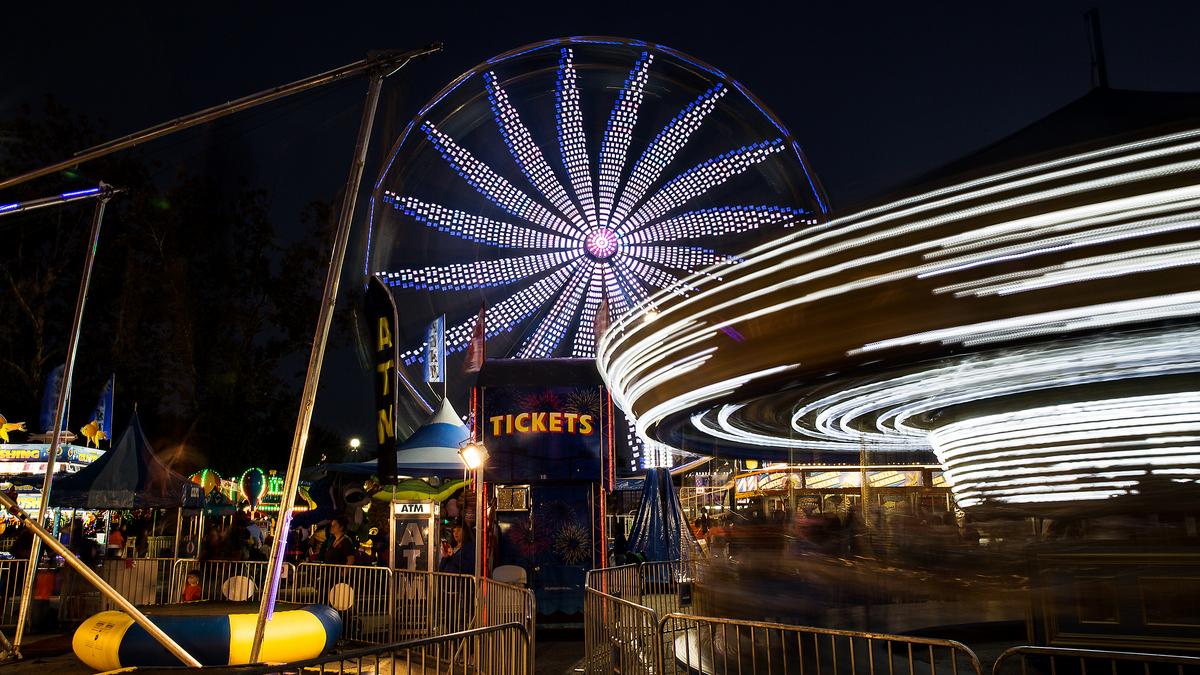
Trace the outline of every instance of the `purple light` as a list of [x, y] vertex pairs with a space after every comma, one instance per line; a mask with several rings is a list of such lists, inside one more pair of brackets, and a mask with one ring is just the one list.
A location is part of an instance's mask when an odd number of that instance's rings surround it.
[[612, 230], [606, 227], [597, 227], [589, 232], [584, 242], [585, 248], [590, 255], [595, 258], [601, 260], [609, 258], [616, 253], [619, 247], [619, 242], [616, 233]]

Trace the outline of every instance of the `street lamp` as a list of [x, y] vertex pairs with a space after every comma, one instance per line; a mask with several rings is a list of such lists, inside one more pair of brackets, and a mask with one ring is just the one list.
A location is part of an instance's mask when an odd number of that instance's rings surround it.
[[481, 576], [482, 564], [482, 540], [483, 502], [484, 496], [482, 487], [483, 473], [483, 468], [488, 458], [487, 448], [481, 442], [467, 442], [459, 448], [458, 454], [465, 467], [474, 473], [475, 491], [475, 522], [474, 573], [477, 587]]
[[357, 452], [361, 445], [361, 439], [357, 437], [352, 437], [349, 441], [349, 446], [352, 451]]

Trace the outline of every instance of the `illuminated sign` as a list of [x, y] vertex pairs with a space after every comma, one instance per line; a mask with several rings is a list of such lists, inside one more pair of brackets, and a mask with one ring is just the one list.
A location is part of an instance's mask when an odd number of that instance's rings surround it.
[[494, 416], [489, 417], [493, 436], [510, 435], [515, 432], [522, 433], [576, 433], [589, 436], [595, 432], [593, 415], [570, 412], [528, 412]]

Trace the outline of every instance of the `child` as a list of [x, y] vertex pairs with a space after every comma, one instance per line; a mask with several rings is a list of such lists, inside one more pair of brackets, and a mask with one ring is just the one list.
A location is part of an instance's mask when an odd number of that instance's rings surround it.
[[202, 600], [202, 592], [200, 583], [200, 574], [198, 570], [192, 570], [187, 574], [185, 587], [183, 593], [182, 602], [193, 602]]

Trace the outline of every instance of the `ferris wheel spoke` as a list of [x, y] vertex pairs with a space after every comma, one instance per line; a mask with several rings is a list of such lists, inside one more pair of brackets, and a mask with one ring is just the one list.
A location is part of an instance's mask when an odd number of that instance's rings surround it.
[[709, 248], [689, 246], [671, 246], [642, 245], [625, 247], [622, 251], [629, 257], [652, 263], [662, 268], [679, 270], [692, 273], [715, 264], [736, 260], [733, 256], [722, 255]]
[[611, 318], [617, 318], [622, 317], [629, 312], [631, 303], [635, 303], [641, 298], [631, 295], [632, 291], [628, 291], [617, 273], [615, 264], [610, 264], [609, 269], [613, 270], [613, 274], [606, 275], [605, 284], [605, 289], [609, 304]]
[[593, 185], [579, 91], [573, 59], [573, 50], [564, 47], [561, 52], [555, 94], [557, 125], [557, 136], [563, 164], [568, 176], [572, 190], [582, 209], [585, 220], [589, 225], [596, 223]]
[[380, 273], [381, 278], [390, 286], [408, 289], [422, 289], [447, 291], [504, 286], [539, 275], [577, 259], [573, 253], [558, 252], [468, 263], [433, 266]]
[[517, 217], [551, 231], [571, 237], [578, 235], [576, 228], [552, 213], [528, 195], [514, 186], [433, 125], [427, 121], [421, 127], [431, 142], [458, 174], [487, 199], [500, 208]]
[[753, 144], [723, 154], [699, 164], [671, 181], [646, 202], [626, 221], [619, 224], [617, 231], [619, 236], [634, 230], [644, 224], [667, 214], [683, 204], [702, 195], [786, 148], [781, 138]]
[[627, 255], [623, 261], [629, 268], [631, 272], [650, 286], [662, 289], [670, 289], [674, 294], [685, 295], [686, 291], [693, 290], [693, 286], [680, 284], [680, 277], [652, 264]]
[[615, 223], [620, 223], [643, 197], [709, 114], [715, 108], [718, 101], [728, 90], [719, 84], [706, 91], [690, 103], [672, 119], [652, 141], [635, 165], [625, 186], [611, 220]]
[[626, 79], [609, 117], [599, 154], [599, 225], [605, 226], [611, 213], [640, 107], [643, 99], [644, 87], [648, 79], [648, 72], [654, 56], [644, 51]]
[[563, 249], [576, 247], [577, 242], [564, 236], [549, 233], [517, 224], [499, 221], [430, 203], [411, 197], [400, 197], [385, 191], [383, 201], [427, 226], [460, 238], [504, 248]]
[[[487, 338], [512, 331], [514, 327], [541, 308], [549, 299], [559, 294], [576, 269], [581, 265], [581, 261], [575, 260], [571, 264], [561, 267], [549, 275], [487, 309], [485, 332]], [[465, 349], [470, 341], [477, 317], [473, 316], [447, 330], [446, 341], [448, 351], [457, 352]]]
[[631, 244], [643, 244], [712, 237], [745, 232], [764, 226], [793, 222], [809, 213], [804, 210], [778, 206], [760, 206], [746, 205], [741, 206], [717, 207], [684, 213], [666, 220], [651, 223], [629, 233], [627, 241]]
[[582, 233], [587, 230], [587, 225], [556, 176], [517, 111], [511, 103], [507, 93], [497, 82], [494, 72], [488, 71], [483, 78], [499, 129], [509, 151], [523, 173], [544, 198]]
[[576, 330], [572, 351], [572, 356], [578, 358], [585, 358], [595, 355], [596, 323], [604, 292], [605, 274], [603, 265], [595, 265], [592, 269]]
[[[611, 261], [611, 268], [620, 287], [625, 300], [630, 305], [634, 305], [649, 295], [649, 288], [630, 269], [625, 256], [618, 256]], [[622, 316], [626, 312], [622, 311], [618, 316]]]
[[589, 286], [592, 271], [596, 264], [590, 261], [579, 267], [563, 289], [547, 314], [539, 323], [534, 333], [517, 354], [519, 358], [546, 358], [553, 354], [575, 320], [581, 302]]

